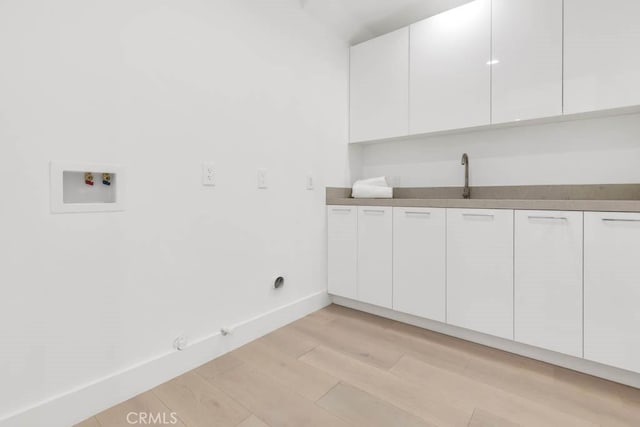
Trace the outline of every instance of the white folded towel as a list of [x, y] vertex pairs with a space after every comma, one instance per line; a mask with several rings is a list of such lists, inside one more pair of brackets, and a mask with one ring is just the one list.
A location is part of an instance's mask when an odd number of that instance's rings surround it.
[[386, 187], [367, 185], [361, 185], [352, 187], [352, 198], [393, 198], [393, 187]]
[[352, 188], [352, 198], [393, 198], [393, 188], [388, 185], [386, 178], [383, 176], [379, 177], [356, 181]]
[[353, 187], [364, 185], [372, 186], [385, 187], [389, 187], [387, 180], [385, 176], [381, 176], [381, 177], [359, 180], [354, 183]]

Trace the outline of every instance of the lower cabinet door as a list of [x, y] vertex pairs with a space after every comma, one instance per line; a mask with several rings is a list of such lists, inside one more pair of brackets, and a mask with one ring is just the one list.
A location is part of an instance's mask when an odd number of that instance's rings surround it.
[[412, 208], [396, 207], [393, 212], [393, 309], [398, 311], [442, 322], [445, 322], [446, 285], [446, 209], [430, 208]]
[[583, 212], [547, 211], [515, 211], [515, 341], [582, 358], [582, 324], [583, 308], [582, 304], [583, 270]]
[[640, 373], [640, 213], [618, 213], [584, 212], [584, 231], [585, 235], [584, 260], [584, 358], [590, 360]]
[[328, 293], [334, 295], [353, 299], [357, 299], [357, 208], [353, 206], [327, 206], [328, 224]]
[[391, 207], [375, 207], [359, 206], [358, 211], [358, 278], [357, 299], [363, 302], [392, 309], [392, 228], [393, 224], [392, 219], [393, 212]]
[[514, 214], [512, 210], [466, 209], [447, 209], [447, 323], [457, 326], [508, 339], [513, 339], [513, 218]]

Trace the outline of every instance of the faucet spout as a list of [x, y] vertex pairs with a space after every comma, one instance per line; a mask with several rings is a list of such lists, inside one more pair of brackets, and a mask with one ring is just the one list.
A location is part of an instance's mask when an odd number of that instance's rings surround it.
[[471, 191], [469, 185], [469, 158], [467, 153], [462, 154], [461, 164], [466, 167], [465, 168], [465, 182], [463, 192], [463, 198], [466, 199], [470, 199], [471, 197]]

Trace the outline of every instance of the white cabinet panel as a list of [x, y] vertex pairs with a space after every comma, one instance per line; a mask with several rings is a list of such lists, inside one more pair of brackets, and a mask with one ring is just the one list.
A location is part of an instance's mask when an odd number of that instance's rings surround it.
[[447, 209], [447, 323], [473, 330], [513, 340], [513, 210], [463, 209]]
[[591, 360], [640, 373], [640, 214], [630, 213], [607, 213], [585, 212], [584, 283], [584, 358]]
[[492, 86], [492, 123], [498, 123], [562, 115], [562, 0], [492, 0], [492, 41], [493, 45]]
[[358, 207], [358, 291], [357, 299], [360, 301], [388, 308], [392, 308], [392, 229], [393, 225], [392, 216], [392, 207], [373, 207]]
[[328, 293], [353, 299], [357, 298], [357, 208], [353, 206], [327, 206], [328, 224]]
[[476, 0], [472, 2], [419, 22], [410, 26], [410, 133], [422, 133], [490, 124], [490, 65], [491, 5], [490, 0]]
[[582, 358], [582, 310], [583, 212], [545, 211], [515, 211], [515, 340], [524, 343]]
[[359, 141], [379, 139], [408, 135], [408, 66], [409, 32], [407, 27], [393, 32], [351, 47], [350, 54], [350, 141]]
[[393, 210], [393, 309], [399, 311], [426, 318], [443, 322], [445, 321], [446, 285], [446, 209], [428, 208], [409, 208], [399, 207]]
[[640, 12], [640, 0], [564, 0], [564, 113], [575, 113], [613, 108], [640, 104]]

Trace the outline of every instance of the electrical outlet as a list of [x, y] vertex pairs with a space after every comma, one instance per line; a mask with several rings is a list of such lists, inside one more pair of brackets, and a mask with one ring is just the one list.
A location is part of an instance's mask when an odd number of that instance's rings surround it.
[[262, 168], [258, 169], [257, 178], [257, 187], [260, 189], [266, 189], [268, 188], [267, 175], [267, 170]]
[[216, 186], [216, 174], [214, 166], [212, 163], [203, 163], [202, 168], [202, 186]]
[[309, 190], [313, 190], [314, 188], [314, 184], [313, 175], [310, 173], [309, 173], [306, 178], [306, 189]]
[[185, 336], [178, 336], [174, 341], [173, 345], [174, 349], [178, 350], [179, 351], [183, 351], [188, 345], [188, 338]]

